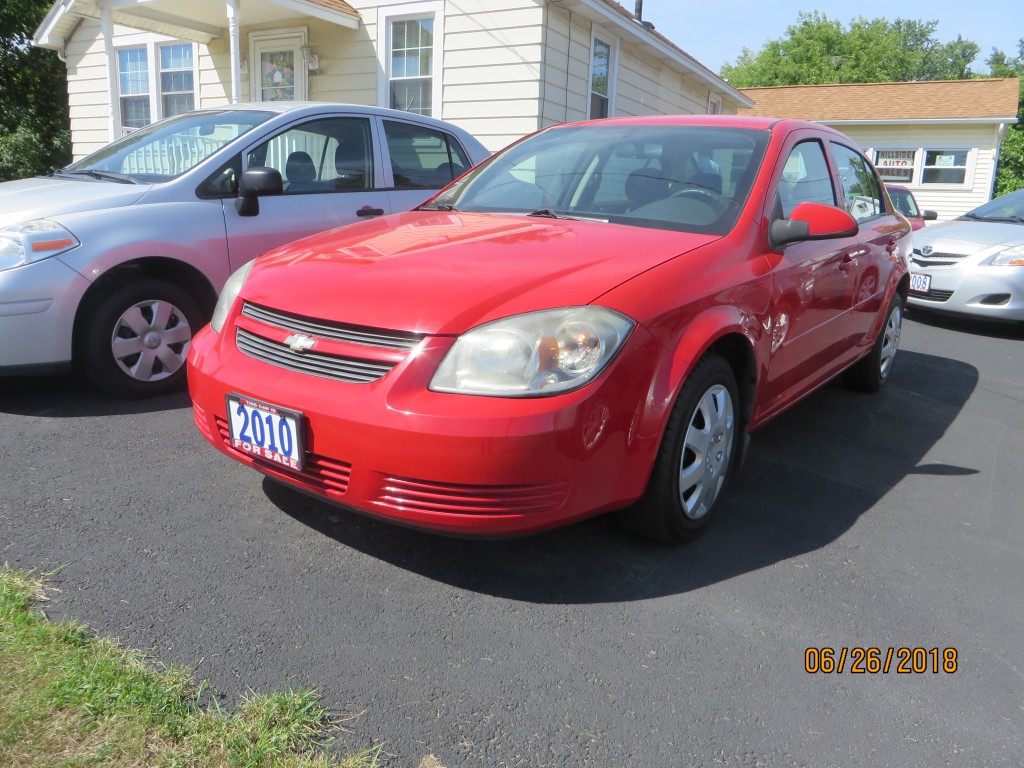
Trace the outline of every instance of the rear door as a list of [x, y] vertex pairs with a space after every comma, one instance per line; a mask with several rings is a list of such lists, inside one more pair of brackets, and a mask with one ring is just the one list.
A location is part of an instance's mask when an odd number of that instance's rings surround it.
[[859, 229], [856, 247], [849, 251], [853, 258], [854, 304], [849, 320], [850, 333], [854, 344], [870, 343], [873, 339], [874, 326], [882, 311], [887, 287], [882, 278], [892, 273], [891, 263], [896, 257], [899, 240], [910, 227], [895, 214], [886, 208], [882, 185], [870, 163], [858, 150], [836, 141], [830, 141], [830, 148], [840, 183], [844, 207], [858, 223]]

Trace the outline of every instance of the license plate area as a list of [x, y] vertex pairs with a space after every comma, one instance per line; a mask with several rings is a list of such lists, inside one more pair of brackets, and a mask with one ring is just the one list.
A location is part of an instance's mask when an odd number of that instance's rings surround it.
[[226, 395], [231, 447], [252, 456], [289, 470], [298, 471], [303, 470], [304, 444], [304, 420], [301, 412], [285, 408], [234, 393]]
[[910, 273], [910, 283], [909, 287], [910, 291], [920, 293], [927, 293], [930, 289], [930, 282], [931, 276], [926, 274], [918, 273]]

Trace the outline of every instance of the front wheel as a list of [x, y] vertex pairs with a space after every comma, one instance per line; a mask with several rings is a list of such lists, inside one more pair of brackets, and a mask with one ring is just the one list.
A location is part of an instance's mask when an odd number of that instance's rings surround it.
[[138, 398], [159, 395], [181, 388], [185, 384], [186, 358], [192, 336], [202, 324], [202, 312], [192, 297], [176, 285], [156, 279], [143, 279], [115, 287], [85, 309], [88, 314], [83, 320], [83, 331], [77, 357], [80, 365], [88, 378], [102, 390], [119, 397]]
[[637, 504], [618, 513], [619, 520], [630, 530], [667, 543], [676, 543], [693, 538], [707, 525], [739, 455], [739, 442], [741, 435], [740, 409], [735, 377], [731, 368], [722, 357], [710, 352], [697, 363], [683, 387], [673, 408], [646, 493]]
[[844, 379], [846, 384], [852, 388], [868, 392], [877, 392], [887, 383], [893, 367], [902, 329], [903, 313], [903, 301], [901, 295], [897, 294], [891, 300], [883, 327], [869, 354], [847, 370]]

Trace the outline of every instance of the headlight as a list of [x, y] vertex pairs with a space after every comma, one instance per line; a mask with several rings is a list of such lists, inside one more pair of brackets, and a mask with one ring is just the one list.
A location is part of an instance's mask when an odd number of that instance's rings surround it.
[[598, 375], [619, 350], [635, 326], [631, 319], [605, 308], [584, 306], [542, 311], [503, 319], [480, 326], [461, 336], [443, 360], [431, 382], [430, 389], [434, 391], [508, 397], [530, 397], [562, 393], [582, 386]]
[[211, 326], [215, 333], [220, 332], [227, 318], [229, 312], [233, 304], [245, 282], [253, 266], [254, 260], [248, 262], [232, 274], [223, 286], [211, 319]]
[[991, 266], [1024, 266], [1024, 245], [1018, 245], [1006, 249], [993, 256], [987, 263]]
[[80, 245], [80, 241], [62, 225], [46, 219], [40, 219], [8, 226], [0, 230], [0, 272], [45, 259], [68, 251]]

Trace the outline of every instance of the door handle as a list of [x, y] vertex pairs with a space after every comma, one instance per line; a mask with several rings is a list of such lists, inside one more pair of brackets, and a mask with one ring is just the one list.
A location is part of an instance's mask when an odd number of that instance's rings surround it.
[[838, 269], [845, 274], [849, 272], [851, 269], [857, 265], [858, 261], [856, 257], [850, 254], [845, 254], [838, 266]]
[[898, 248], [898, 240], [895, 238], [891, 238], [884, 249], [890, 254], [894, 254]]
[[374, 208], [368, 205], [365, 205], [356, 211], [356, 215], [361, 217], [374, 216], [380, 216], [384, 215], [384, 210], [380, 208]]

